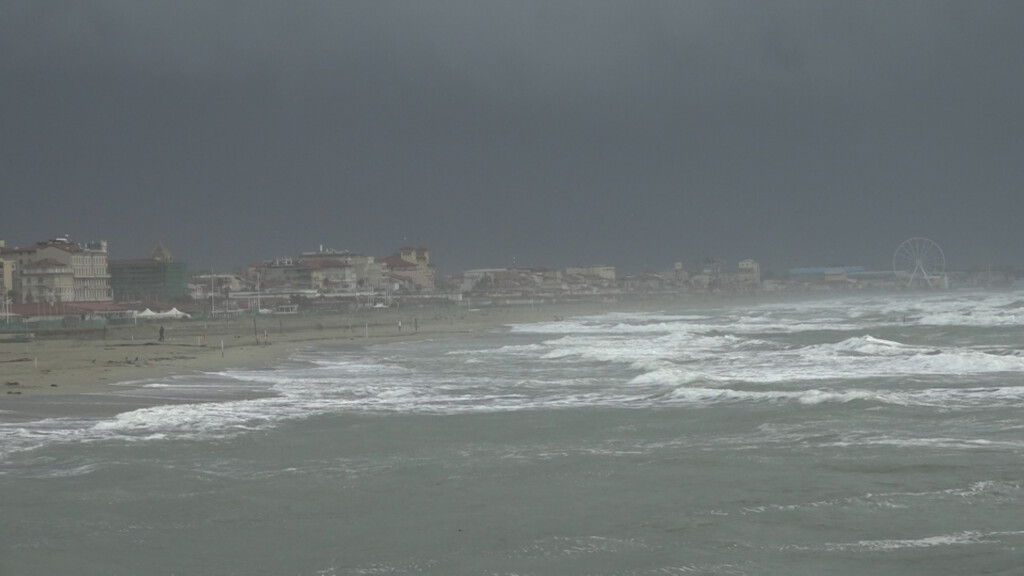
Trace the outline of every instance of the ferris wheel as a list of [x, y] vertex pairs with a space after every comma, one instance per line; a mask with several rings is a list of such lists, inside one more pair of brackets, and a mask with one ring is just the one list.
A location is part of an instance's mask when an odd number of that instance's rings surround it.
[[896, 250], [893, 257], [893, 270], [896, 278], [907, 286], [944, 287], [946, 282], [944, 254], [938, 244], [927, 238], [915, 237], [904, 241]]

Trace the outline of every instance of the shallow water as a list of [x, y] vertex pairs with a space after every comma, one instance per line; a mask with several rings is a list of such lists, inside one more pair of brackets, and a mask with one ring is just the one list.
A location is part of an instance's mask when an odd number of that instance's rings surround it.
[[1023, 294], [943, 293], [902, 297], [864, 297], [739, 309], [669, 310], [655, 314], [616, 314], [507, 328], [477, 338], [389, 344], [361, 349], [308, 349], [280, 369], [162, 380], [120, 395], [146, 404], [190, 394], [214, 395], [220, 402], [157, 405], [110, 416], [7, 420], [0, 427], [0, 574], [866, 574], [1017, 574], [1024, 563], [1024, 418]]

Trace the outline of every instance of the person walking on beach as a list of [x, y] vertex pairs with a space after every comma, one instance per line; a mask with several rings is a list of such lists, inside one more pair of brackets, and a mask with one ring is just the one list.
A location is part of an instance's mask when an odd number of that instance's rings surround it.
[[159, 336], [158, 340], [161, 342], [165, 341], [164, 340], [164, 327], [160, 325], [159, 332]]

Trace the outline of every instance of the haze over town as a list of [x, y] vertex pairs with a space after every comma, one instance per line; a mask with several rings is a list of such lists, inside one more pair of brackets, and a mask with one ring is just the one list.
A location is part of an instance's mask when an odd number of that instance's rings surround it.
[[382, 257], [405, 245], [429, 245], [441, 273], [496, 266], [612, 265], [629, 274], [663, 269], [680, 260], [692, 268], [708, 257], [760, 261], [762, 270], [841, 265], [889, 268], [894, 250], [904, 239], [923, 235], [940, 243], [952, 268], [1023, 263], [1020, 189], [1024, 40], [1018, 30], [1024, 6], [1015, 2], [587, 2], [158, 3], [9, 1], [0, 4], [0, 73], [4, 105], [0, 110], [0, 238], [25, 243], [70, 233], [78, 240], [107, 239], [112, 259], [145, 257], [159, 240], [193, 268], [232, 269], [257, 259], [300, 254], [322, 244]]

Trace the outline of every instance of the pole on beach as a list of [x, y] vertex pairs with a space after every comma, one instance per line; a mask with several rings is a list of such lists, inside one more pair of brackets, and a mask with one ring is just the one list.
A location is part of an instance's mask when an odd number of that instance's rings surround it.
[[365, 339], [366, 337], [368, 340], [368, 322], [364, 324]]
[[224, 343], [223, 338], [220, 342], [222, 357], [224, 357]]

